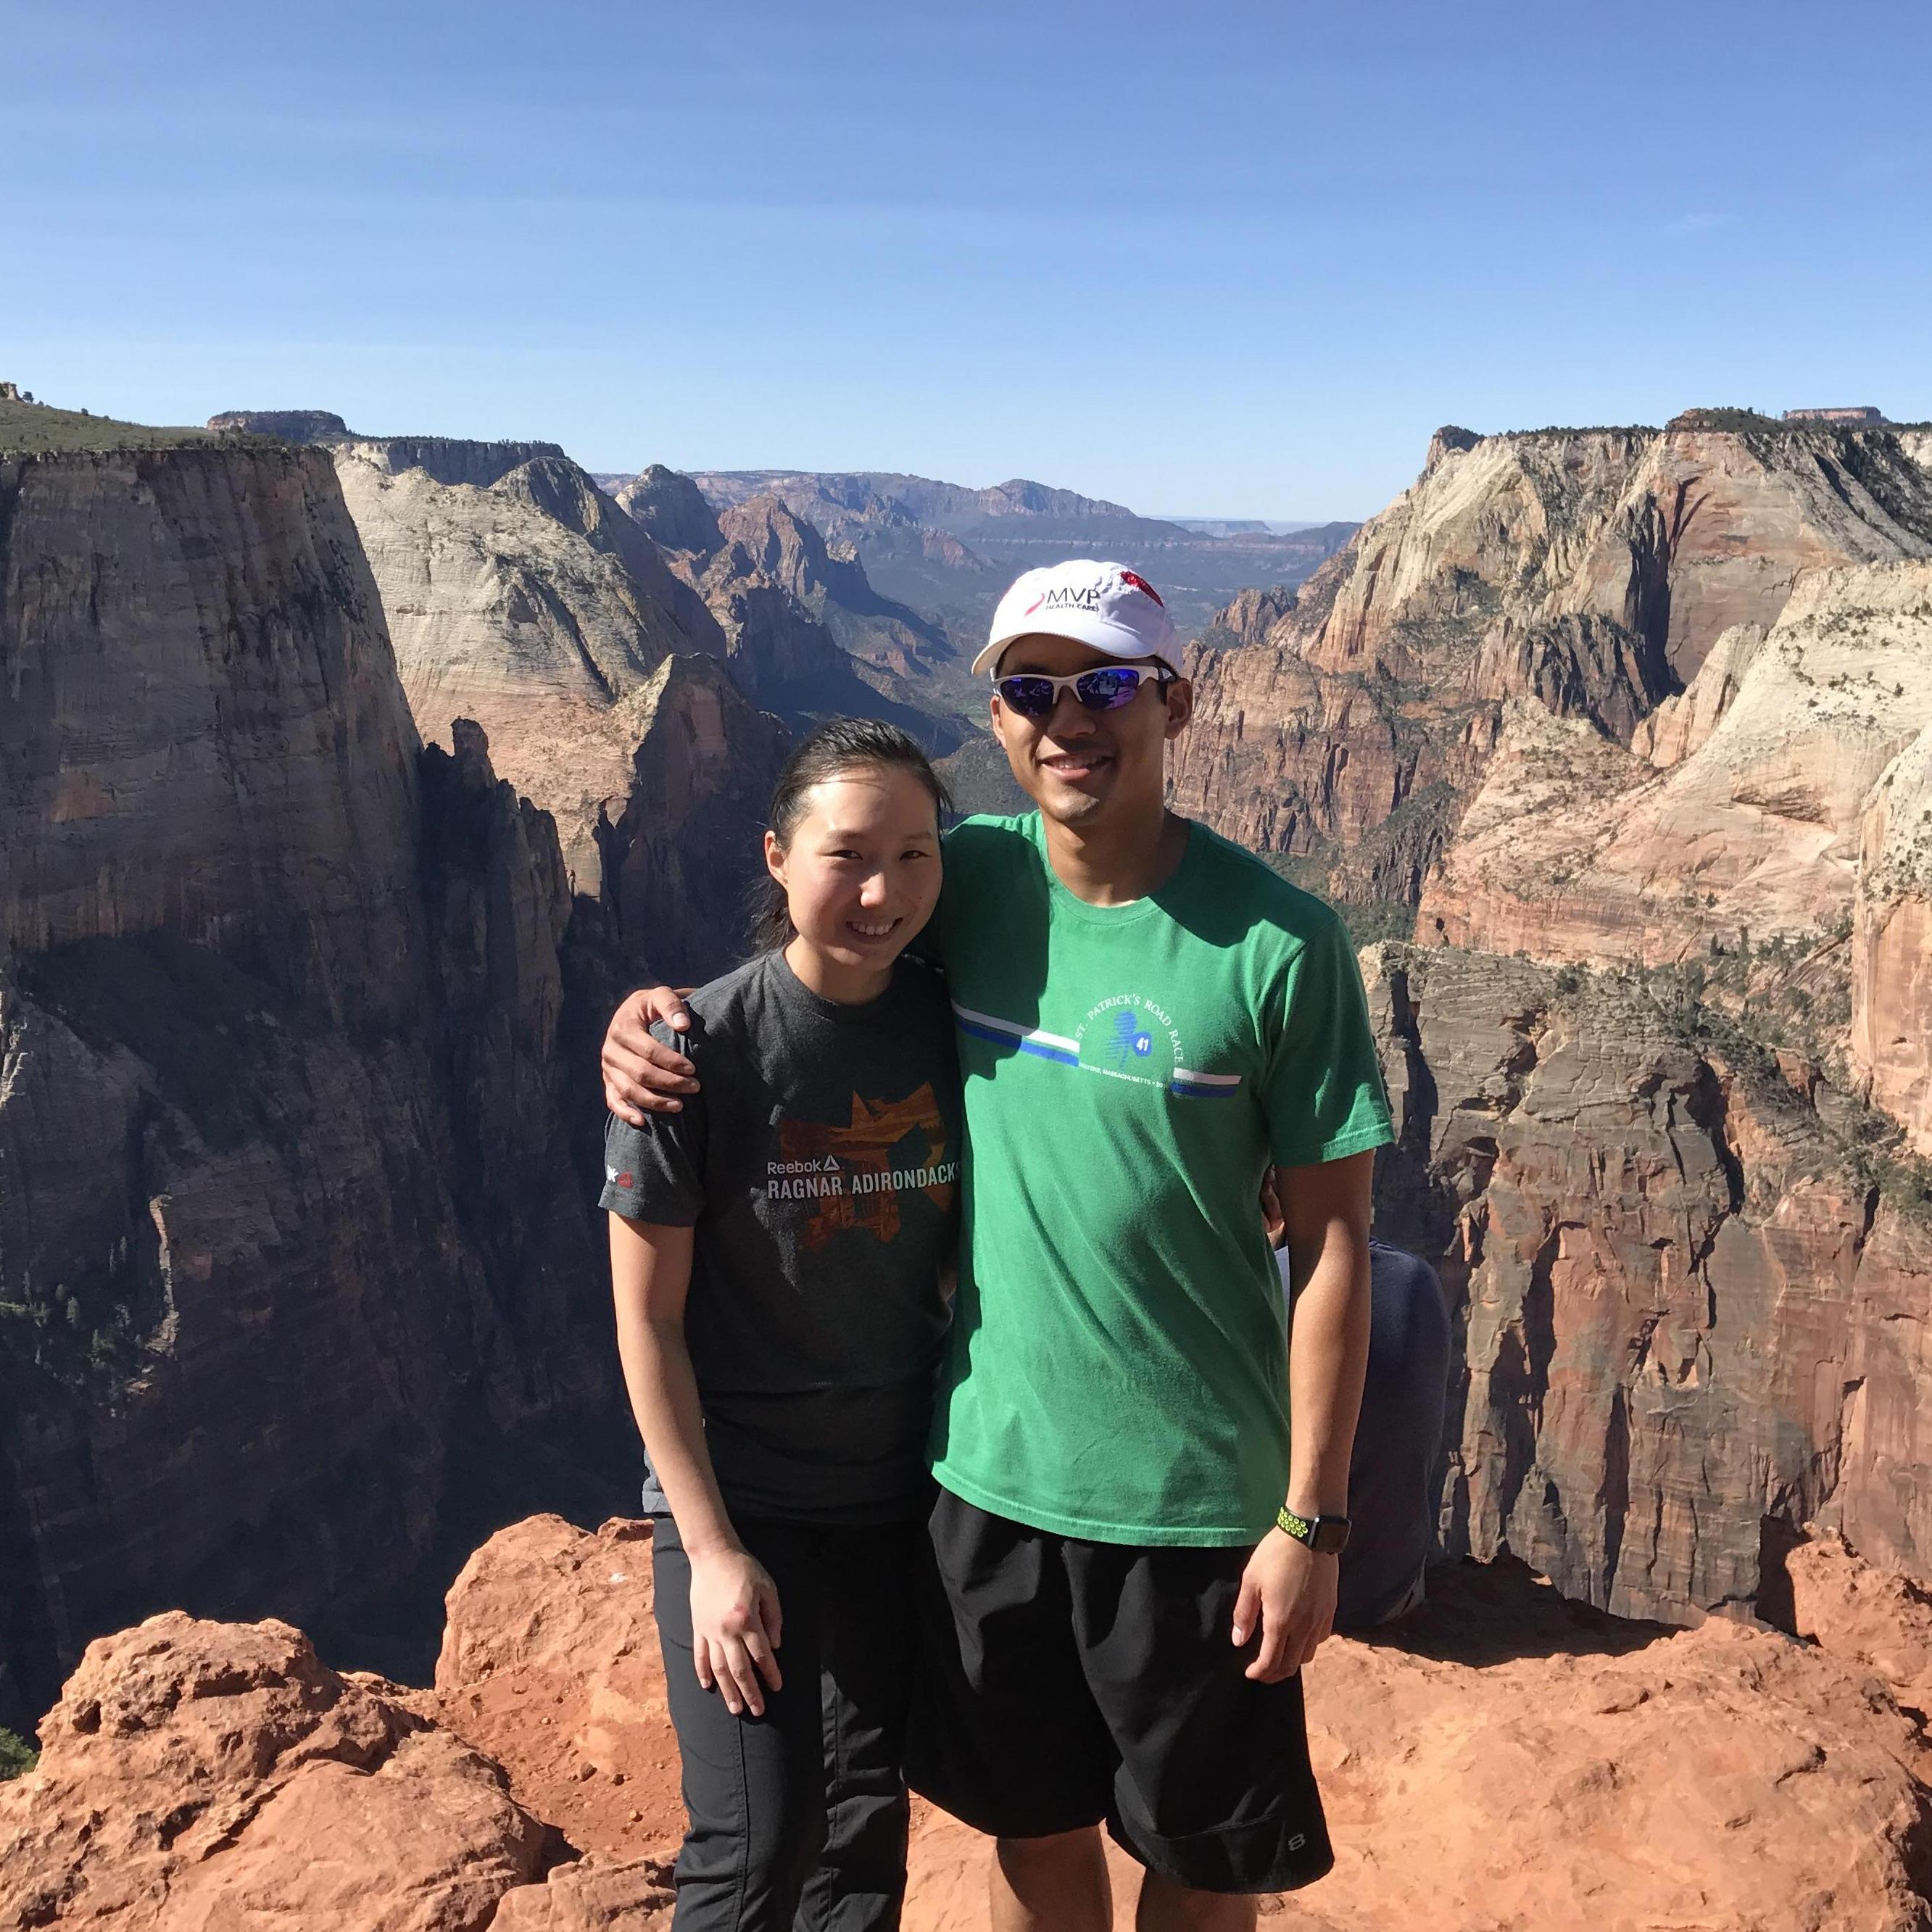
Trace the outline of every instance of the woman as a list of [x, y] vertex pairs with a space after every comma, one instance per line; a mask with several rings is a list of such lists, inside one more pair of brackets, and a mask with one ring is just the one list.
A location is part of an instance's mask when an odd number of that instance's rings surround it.
[[902, 955], [937, 904], [944, 788], [916, 745], [890, 725], [848, 718], [821, 727], [797, 748], [780, 778], [764, 842], [772, 896], [759, 953], [690, 998], [691, 1028], [677, 1042], [704, 1070], [703, 1092], [639, 1129], [613, 1118], [606, 1138], [607, 1188], [620, 1356], [650, 1467], [658, 1618], [690, 1826], [676, 1867], [677, 1932], [790, 1928], [802, 1900], [804, 1924], [896, 1928], [904, 1890], [907, 1805], [899, 1764], [912, 1663], [912, 1570], [928, 1494], [924, 1450], [956, 1231], [961, 1123], [951, 1017], [938, 974]]

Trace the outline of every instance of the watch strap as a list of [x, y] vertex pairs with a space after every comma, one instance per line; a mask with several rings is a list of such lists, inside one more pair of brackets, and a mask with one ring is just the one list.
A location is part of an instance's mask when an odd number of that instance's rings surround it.
[[1318, 1515], [1313, 1519], [1305, 1518], [1283, 1505], [1277, 1511], [1276, 1526], [1288, 1535], [1318, 1552], [1339, 1554], [1348, 1539], [1351, 1520], [1342, 1515]]

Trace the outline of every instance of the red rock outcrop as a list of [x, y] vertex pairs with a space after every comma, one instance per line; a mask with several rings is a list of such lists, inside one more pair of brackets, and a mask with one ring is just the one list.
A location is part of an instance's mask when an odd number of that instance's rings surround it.
[[[44, 1727], [40, 1768], [0, 1791], [0, 1926], [211, 1932], [246, 1906], [303, 1923], [548, 1932], [661, 1932], [670, 1916], [664, 1857], [682, 1832], [654, 1633], [646, 1527], [610, 1522], [594, 1536], [542, 1518], [506, 1529], [479, 1551], [450, 1594], [450, 1624], [434, 1695], [329, 1671], [286, 1625], [220, 1626], [169, 1615], [94, 1645]], [[1792, 1550], [1788, 1571], [1808, 1643], [1722, 1618], [1674, 1636], [1578, 1609], [1514, 1567], [1438, 1568], [1430, 1607], [1374, 1646], [1331, 1640], [1307, 1671], [1311, 1743], [1338, 1852], [1336, 1870], [1311, 1891], [1261, 1902], [1268, 1923], [1349, 1932], [1426, 1922], [1459, 1932], [1579, 1923], [1642, 1932], [1661, 1924], [1811, 1927], [1816, 1932], [1920, 1932], [1932, 1897], [1932, 1759], [1917, 1712], [1931, 1652], [1924, 1598], [1826, 1539]], [[915, 1808], [907, 1932], [984, 1932], [987, 1841], [928, 1806]], [[1138, 1870], [1110, 1852], [1120, 1910], [1131, 1911]]]
[[448, 1592], [445, 1636], [436, 1672], [436, 1694], [445, 1722], [507, 1768], [518, 1801], [562, 1828], [572, 1844], [614, 1858], [670, 1859], [683, 1835], [677, 1754], [665, 1699], [664, 1672], [654, 1622], [651, 1524], [614, 1520], [590, 1535], [554, 1516], [529, 1519], [494, 1536], [474, 1554]]
[[281, 1623], [223, 1625], [170, 1612], [92, 1644], [41, 1730], [42, 1756], [36, 1770], [0, 1790], [0, 1927], [192, 1932], [272, 1922], [390, 1932], [482, 1932], [506, 1892], [538, 1880], [561, 1849], [542, 1823], [512, 1800], [497, 1767], [392, 1699], [378, 1681], [345, 1679], [320, 1662], [303, 1634]]
[[572, 1160], [557, 1056], [560, 932], [568, 906], [552, 826], [491, 777], [480, 740], [422, 766], [374, 589], [326, 454], [274, 446], [140, 451], [0, 463], [0, 1723], [31, 1716], [92, 1636], [171, 1604], [220, 1615], [348, 1616], [421, 1559], [461, 1478], [458, 1435], [509, 1433], [556, 1415], [589, 1424], [615, 1404], [590, 1214]]
[[[1500, 1925], [1568, 1924], [1583, 1913], [1616, 1932], [1646, 1932], [1694, 1898], [1709, 1925], [1778, 1924], [1789, 1908], [1819, 1928], [1916, 1928], [1932, 1878], [1932, 1750], [1898, 1700], [1918, 1693], [1924, 1634], [1921, 1601], [1829, 1540], [1790, 1559], [1817, 1648], [1720, 1619], [1676, 1637], [1582, 1612], [1520, 1572], [1451, 1567], [1432, 1573], [1436, 1602], [1385, 1643], [1330, 1642], [1308, 1672], [1312, 1741], [1339, 1854], [1336, 1873], [1310, 1892], [1263, 1904], [1268, 1922], [1361, 1931], [1421, 1922], [1482, 1932]], [[481, 1551], [450, 1594], [450, 1630], [437, 1677], [443, 1719], [506, 1765], [518, 1800], [606, 1858], [661, 1857], [680, 1829], [674, 1799], [656, 1809], [640, 1793], [673, 1792], [676, 1752], [663, 1711], [643, 1526], [610, 1523], [593, 1537], [543, 1519], [514, 1526]], [[915, 1807], [907, 1932], [984, 1932], [988, 1841], [929, 1806]], [[1120, 1911], [1131, 1912], [1138, 1869], [1117, 1853], [1112, 1860]], [[1827, 1816], [1841, 1825], [1821, 1835], [1810, 1822]]]

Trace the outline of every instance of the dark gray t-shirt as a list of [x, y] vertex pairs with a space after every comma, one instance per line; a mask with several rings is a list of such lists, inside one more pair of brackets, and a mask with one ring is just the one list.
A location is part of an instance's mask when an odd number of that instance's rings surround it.
[[[694, 1262], [684, 1325], [706, 1421], [706, 1442], [725, 1502], [735, 1513], [830, 1522], [886, 1521], [916, 1512], [927, 1486], [926, 1445], [956, 1240], [962, 1123], [952, 1022], [942, 978], [930, 966], [902, 957], [887, 992], [862, 1006], [842, 1006], [812, 993], [774, 952], [710, 984], [690, 998], [691, 1032], [659, 1035], [689, 1054], [703, 1084], [677, 1115], [652, 1115], [642, 1130], [612, 1118], [607, 1130], [604, 1208], [631, 1220], [694, 1227]], [[646, 1510], [664, 1508], [653, 1482], [646, 1490]]]

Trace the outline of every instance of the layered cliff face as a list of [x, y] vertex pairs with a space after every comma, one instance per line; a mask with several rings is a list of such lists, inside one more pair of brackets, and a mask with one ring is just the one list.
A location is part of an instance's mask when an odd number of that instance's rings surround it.
[[1928, 727], [1900, 755], [1874, 789], [1859, 832], [1859, 874], [1852, 936], [1850, 1046], [1854, 1065], [1868, 1083], [1871, 1100], [1902, 1124], [1912, 1145], [1921, 1156], [1932, 1156], [1932, 727]]
[[1671, 960], [1850, 925], [1858, 879], [1864, 802], [1880, 775], [1932, 716], [1932, 563], [1906, 562], [1804, 574], [1767, 635], [1744, 626], [1721, 637], [1687, 691], [1647, 718], [1628, 751], [1582, 720], [1559, 720], [1532, 700], [1510, 709], [1484, 781], [1423, 896], [1418, 931], [1460, 945], [1606, 964]]
[[1627, 745], [1651, 712], [1690, 682], [1725, 632], [1775, 624], [1803, 571], [1932, 556], [1932, 481], [1891, 432], [1780, 430], [1761, 433], [1712, 430], [1554, 431], [1473, 439], [1466, 431], [1439, 434], [1418, 482], [1312, 578], [1261, 643], [1200, 660], [1196, 722], [1178, 746], [1172, 774], [1174, 802], [1250, 845], [1343, 862], [1362, 836], [1428, 796], [1448, 826], [1482, 780], [1509, 699], [1534, 698], [1556, 717], [1584, 719]]
[[1445, 1546], [1486, 1558], [1506, 1547], [1572, 1595], [1625, 1614], [1677, 1621], [1737, 1605], [1778, 1614], [1778, 1557], [1804, 1521], [1831, 1523], [1881, 1568], [1932, 1574], [1932, 1502], [1916, 1478], [1932, 1449], [1922, 1380], [1932, 1330], [1932, 1219], [1918, 1187], [1870, 1162], [1868, 1127], [1801, 1062], [1766, 1052], [1690, 1000], [1627, 974], [1599, 976], [1450, 949], [1382, 948], [1372, 958], [1370, 981], [1400, 1140], [1378, 1168], [1379, 1226], [1438, 1264], [1456, 1315], [1462, 1360], [1452, 1391], [1442, 1508]]
[[335, 466], [379, 587], [408, 700], [425, 738], [447, 744], [452, 718], [471, 717], [484, 727], [497, 768], [522, 792], [555, 817], [577, 888], [595, 897], [601, 889], [596, 827], [608, 800], [621, 811], [631, 748], [614, 725], [612, 711], [672, 653], [723, 653], [726, 640], [700, 598], [674, 573], [650, 539], [566, 459], [547, 446], [456, 443], [434, 438], [334, 444]]
[[0, 462], [0, 759], [10, 776], [0, 837], [0, 1700], [29, 1713], [88, 1636], [134, 1614], [178, 1604], [222, 1613], [342, 1614], [409, 1570], [434, 1535], [460, 1432], [611, 1412], [589, 1215], [572, 1170], [555, 1041], [566, 884], [550, 824], [492, 777], [479, 736], [422, 768], [371, 578], [326, 454], [269, 448], [154, 451]]

